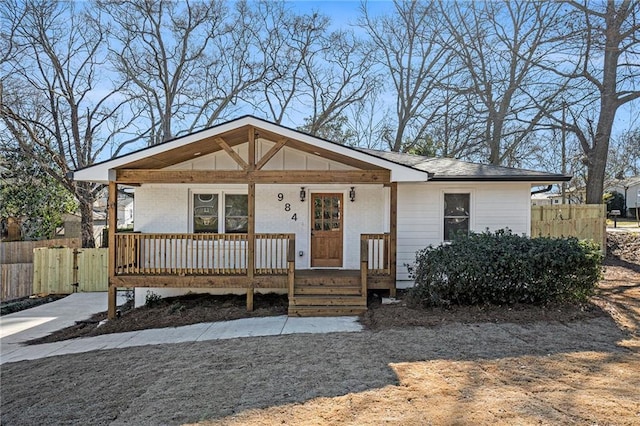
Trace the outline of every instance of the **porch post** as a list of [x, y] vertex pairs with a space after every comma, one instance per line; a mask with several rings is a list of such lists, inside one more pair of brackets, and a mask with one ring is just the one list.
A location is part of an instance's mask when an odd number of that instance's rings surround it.
[[368, 275], [368, 259], [369, 255], [368, 250], [368, 240], [361, 237], [360, 244], [360, 263], [361, 285], [361, 292], [362, 296], [367, 297], [368, 285], [367, 279]]
[[116, 240], [115, 236], [117, 225], [117, 183], [114, 181], [109, 181], [108, 190], [108, 201], [107, 205], [108, 225], [108, 269], [109, 273], [108, 288], [108, 319], [115, 319], [116, 315], [116, 307], [117, 287], [115, 282], [116, 260]]
[[396, 276], [397, 270], [396, 266], [397, 248], [397, 202], [398, 204], [397, 182], [392, 182], [390, 185], [390, 234], [389, 265], [392, 282], [390, 288], [390, 297], [396, 297]]
[[[255, 246], [256, 242], [255, 233], [255, 183], [252, 179], [248, 184], [248, 248], [247, 271], [249, 283], [247, 290], [247, 311], [253, 311], [254, 280], [255, 270]], [[248, 132], [248, 171], [255, 171], [255, 128], [250, 128]]]

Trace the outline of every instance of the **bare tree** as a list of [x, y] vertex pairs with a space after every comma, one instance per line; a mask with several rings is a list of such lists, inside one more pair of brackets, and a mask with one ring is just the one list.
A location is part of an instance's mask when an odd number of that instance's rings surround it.
[[[77, 198], [82, 219], [82, 240], [85, 247], [93, 247], [93, 204], [97, 188], [87, 182], [74, 182], [67, 172], [92, 165], [113, 142], [116, 135], [136, 116], [126, 115], [130, 118], [123, 121], [124, 107], [128, 100], [119, 94], [121, 87], [102, 86], [107, 79], [103, 71], [107, 63], [105, 33], [88, 21], [82, 11], [72, 3], [42, 0], [21, 2], [5, 1], [0, 8], [2, 35], [12, 45], [12, 53], [3, 64], [3, 76], [0, 86], [0, 144], [18, 150], [38, 163], [40, 167], [61, 184]], [[6, 34], [3, 29], [12, 29]]]
[[296, 115], [304, 113], [301, 109], [301, 96], [306, 91], [305, 78], [305, 62], [310, 57], [318, 55], [321, 49], [320, 42], [328, 30], [329, 20], [326, 16], [316, 13], [308, 15], [300, 15], [286, 7], [284, 3], [265, 0], [256, 3], [251, 12], [261, 24], [259, 47], [263, 54], [270, 58], [271, 67], [266, 77], [258, 85], [261, 91], [255, 94], [256, 98], [252, 102], [256, 110], [260, 111], [276, 123], [281, 123], [291, 115]]
[[605, 180], [619, 179], [627, 177], [640, 176], [640, 128], [636, 128], [623, 133], [619, 138], [612, 138], [610, 145], [609, 150]]
[[381, 101], [379, 90], [376, 90], [361, 102], [351, 105], [347, 114], [350, 118], [347, 123], [353, 136], [353, 145], [371, 149], [383, 149], [380, 136], [384, 130], [384, 123], [378, 118]]
[[556, 127], [563, 127], [577, 136], [587, 167], [586, 190], [586, 203], [591, 204], [602, 203], [602, 199], [608, 154], [612, 132], [617, 110], [624, 104], [637, 100], [640, 96], [637, 83], [640, 78], [640, 58], [637, 53], [640, 42], [640, 1], [625, 0], [618, 2], [611, 0], [601, 3], [570, 1], [565, 4], [571, 8], [567, 15], [562, 36], [565, 41], [566, 49], [557, 53], [565, 59], [551, 70], [567, 80], [568, 94], [572, 99], [564, 124], [556, 115], [550, 118]]
[[518, 163], [518, 159], [526, 156], [527, 150], [523, 145], [530, 139], [557, 94], [547, 83], [544, 71], [535, 65], [546, 62], [558, 43], [552, 41], [551, 32], [556, 26], [560, 5], [552, 2], [509, 1], [458, 3], [441, 3], [441, 13], [447, 23], [446, 32], [453, 36], [453, 42], [448, 45], [454, 62], [458, 67], [459, 73], [451, 89], [456, 90], [469, 102], [471, 109], [466, 112], [476, 119], [476, 127], [483, 129], [473, 138], [485, 146], [487, 158], [491, 164], [497, 165]]
[[261, 51], [256, 48], [259, 23], [245, 1], [236, 2], [232, 10], [221, 0], [173, 2], [164, 0], [142, 1], [135, 0], [123, 1], [101, 0], [97, 6], [110, 16], [114, 24], [108, 34], [115, 42], [112, 51], [114, 63], [122, 78], [131, 82], [126, 89], [136, 98], [147, 119], [146, 126], [150, 128], [148, 144], [156, 144], [170, 139], [181, 133], [208, 126], [229, 114], [248, 88], [253, 86], [264, 77], [268, 68]]
[[384, 129], [381, 135], [386, 141], [392, 152], [410, 149], [417, 141], [425, 137], [441, 106], [436, 100], [440, 81], [447, 78], [450, 71], [448, 65], [447, 50], [443, 48], [440, 32], [442, 28], [441, 16], [438, 12], [435, 2], [404, 2], [397, 0], [393, 14], [388, 16], [372, 16], [364, 3], [361, 9], [360, 26], [368, 33], [371, 45], [371, 56], [382, 71], [384, 76], [390, 78], [389, 91], [395, 99], [395, 110], [387, 115]]
[[312, 134], [318, 134], [325, 127], [346, 124], [346, 113], [350, 106], [361, 103], [374, 92], [379, 82], [378, 76], [371, 69], [370, 55], [364, 49], [363, 43], [355, 37], [352, 32], [337, 31], [327, 35], [320, 40], [318, 55], [307, 55], [304, 59], [304, 77], [302, 81], [306, 90], [302, 90], [301, 103], [311, 109], [311, 114], [306, 117], [303, 129]]

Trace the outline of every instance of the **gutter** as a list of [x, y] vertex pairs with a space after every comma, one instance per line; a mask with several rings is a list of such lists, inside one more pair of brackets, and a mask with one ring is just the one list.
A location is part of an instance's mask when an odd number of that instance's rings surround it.
[[544, 193], [551, 191], [553, 185], [548, 185], [547, 187], [539, 190], [533, 191], [532, 190], [531, 195], [537, 194]]

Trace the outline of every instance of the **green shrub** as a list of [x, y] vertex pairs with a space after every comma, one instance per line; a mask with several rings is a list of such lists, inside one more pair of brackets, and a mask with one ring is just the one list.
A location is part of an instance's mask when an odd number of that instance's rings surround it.
[[162, 298], [162, 296], [152, 291], [148, 290], [145, 296], [145, 306], [148, 307], [152, 307], [157, 305], [161, 302]]
[[538, 304], [554, 301], [584, 301], [592, 294], [601, 274], [602, 255], [596, 243], [569, 238], [531, 238], [515, 235], [508, 230], [499, 230], [494, 233], [488, 232], [457, 236], [452, 242], [435, 247], [430, 246], [417, 253], [415, 265], [408, 267], [416, 285], [408, 291], [408, 303], [413, 306], [432, 306], [529, 303]]

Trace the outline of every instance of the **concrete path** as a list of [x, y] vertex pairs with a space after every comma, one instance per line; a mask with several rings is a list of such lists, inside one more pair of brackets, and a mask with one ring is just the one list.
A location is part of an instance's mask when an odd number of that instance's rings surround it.
[[81, 338], [46, 344], [27, 346], [21, 342], [46, 335], [58, 329], [74, 324], [76, 320], [86, 319], [96, 312], [104, 311], [106, 306], [106, 293], [77, 293], [61, 300], [16, 313], [0, 317], [0, 364], [89, 351], [137, 346], [191, 342], [244, 337], [306, 333], [355, 332], [363, 330], [361, 324], [357, 321], [357, 317], [320, 317], [298, 318], [285, 316], [250, 318], [221, 322], [196, 324], [181, 327], [154, 329]]
[[620, 233], [640, 233], [640, 227], [636, 226], [622, 226], [615, 228], [614, 228], [612, 224], [611, 226], [607, 226], [606, 230], [607, 232]]

